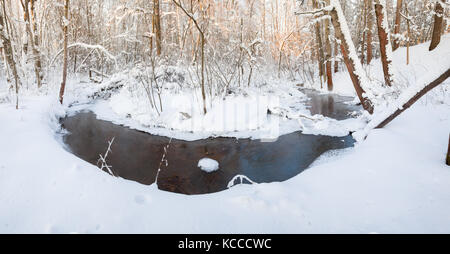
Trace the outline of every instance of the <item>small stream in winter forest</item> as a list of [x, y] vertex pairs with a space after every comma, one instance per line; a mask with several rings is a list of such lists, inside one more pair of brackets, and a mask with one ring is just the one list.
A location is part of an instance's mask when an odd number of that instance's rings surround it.
[[[107, 164], [111, 166], [114, 175], [148, 185], [154, 183], [158, 168], [162, 167], [158, 177], [158, 189], [187, 194], [199, 194], [216, 192], [227, 189], [228, 183], [250, 183], [247, 179], [235, 176], [244, 176], [254, 182], [260, 183], [265, 182], [283, 181], [295, 176], [304, 170], [323, 153], [330, 150], [346, 148], [353, 146], [354, 141], [351, 135], [343, 137], [334, 137], [318, 135], [307, 135], [297, 132], [281, 136], [274, 142], [263, 142], [259, 140], [228, 138], [211, 138], [194, 141], [188, 141], [172, 139], [166, 153], [167, 163], [161, 163], [161, 159], [164, 153], [164, 148], [169, 142], [170, 138], [153, 135], [109, 122], [97, 119], [94, 113], [84, 111], [60, 120], [63, 128], [69, 132], [63, 139], [67, 146], [73, 154], [90, 163], [98, 166], [99, 154], [104, 154], [108, 146], [107, 141], [115, 137], [111, 147], [112, 152], [107, 157]], [[312, 114], [319, 114], [340, 120], [348, 118], [350, 113], [360, 108], [344, 103], [353, 100], [353, 97], [345, 97], [332, 94], [321, 94], [312, 90], [301, 89], [310, 99], [307, 103]], [[200, 159], [207, 157], [219, 161], [219, 170], [208, 173], [203, 171], [197, 166]]]

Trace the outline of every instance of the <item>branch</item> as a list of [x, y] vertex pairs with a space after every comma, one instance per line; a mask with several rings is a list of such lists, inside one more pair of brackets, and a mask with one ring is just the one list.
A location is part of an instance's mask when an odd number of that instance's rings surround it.
[[384, 120], [375, 127], [377, 128], [382, 128], [411, 106], [424, 95], [431, 90], [446, 80], [450, 75], [450, 67], [449, 69], [441, 75], [436, 79], [427, 85], [418, 92], [410, 99]]
[[[116, 57], [114, 56], [102, 46], [100, 45], [92, 45], [84, 43], [79, 42], [75, 43], [74, 43], [66, 47], [69, 48], [79, 46], [84, 48], [91, 49], [96, 49], [101, 51], [109, 58], [115, 61], [116, 63]], [[51, 62], [50, 66], [52, 66], [57, 58], [64, 50], [62, 48], [54, 57]]]

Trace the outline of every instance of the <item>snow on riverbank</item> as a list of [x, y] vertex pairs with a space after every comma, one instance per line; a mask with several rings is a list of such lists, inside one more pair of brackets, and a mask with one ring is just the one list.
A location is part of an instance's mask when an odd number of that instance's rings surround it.
[[[20, 110], [15, 110], [13, 103], [8, 102], [8, 96], [0, 96], [0, 205], [0, 233], [237, 233], [450, 233], [450, 169], [444, 162], [450, 127], [449, 81], [434, 90], [384, 128], [370, 131], [366, 139], [336, 156], [328, 152], [307, 170], [285, 182], [265, 184], [239, 185], [218, 193], [194, 196], [181, 195], [158, 190], [155, 185], [147, 186], [111, 176], [65, 150], [57, 117], [84, 109], [92, 109], [104, 118], [162, 135], [177, 135], [195, 139], [215, 133], [188, 135], [176, 130], [170, 130], [171, 126], [184, 126], [176, 121], [180, 111], [173, 111], [173, 115], [160, 118], [164, 128], [144, 127], [151, 120], [143, 114], [135, 114], [142, 108], [134, 101], [124, 102], [121, 93], [127, 93], [122, 87], [117, 88], [120, 93], [109, 100], [98, 100], [94, 104], [89, 96], [98, 93], [103, 88], [110, 88], [120, 77], [107, 83], [98, 85], [69, 82], [64, 107], [57, 103], [57, 88], [39, 96], [21, 93]], [[280, 125], [280, 134], [301, 128], [308, 130], [343, 131], [342, 121], [320, 122], [303, 120], [303, 128], [297, 120], [305, 117], [287, 121]], [[286, 115], [307, 114], [300, 101], [306, 98], [299, 94], [288, 95], [292, 91], [281, 87], [275, 93], [282, 96], [280, 102], [284, 109], [277, 112]], [[434, 68], [433, 59], [427, 58], [421, 63], [419, 58], [413, 58], [414, 66], [409, 66], [419, 77], [430, 68]], [[272, 121], [266, 118], [249, 129], [225, 134], [231, 135], [252, 136]], [[119, 112], [121, 107], [113, 109], [116, 100], [130, 108], [130, 112]], [[260, 91], [252, 93], [250, 88], [247, 97], [235, 96], [237, 101], [259, 95]], [[415, 82], [409, 71], [400, 67], [398, 71]], [[171, 97], [170, 103], [183, 102], [183, 98]], [[448, 48], [449, 39], [447, 35], [440, 44]], [[6, 90], [6, 85], [0, 82], [0, 95]], [[400, 57], [404, 49], [394, 52], [394, 58]], [[197, 115], [196, 110], [185, 112], [192, 117]], [[214, 105], [221, 106], [232, 96]], [[447, 59], [438, 59], [439, 64], [446, 64]], [[364, 127], [350, 121], [354, 128]], [[271, 108], [269, 101], [262, 108]], [[415, 49], [424, 50], [419, 44]], [[417, 56], [412, 49], [412, 57]]]
[[427, 104], [425, 100], [414, 106], [385, 128], [372, 131], [366, 140], [358, 146], [331, 160], [325, 160], [286, 182], [235, 186], [225, 191], [209, 195], [187, 196], [161, 191], [152, 186], [146, 186], [119, 178], [114, 178], [63, 149], [63, 145], [55, 133], [57, 126], [51, 112], [61, 112], [62, 108], [47, 98], [27, 98], [18, 112], [9, 104], [0, 104], [1, 125], [0, 132], [0, 232], [67, 233], [137, 232], [180, 233], [334, 233], [338, 232], [355, 233], [377, 232], [381, 233], [420, 232], [450, 233], [450, 218], [447, 212], [450, 208], [450, 170], [444, 163], [450, 120], [450, 109], [448, 105]]

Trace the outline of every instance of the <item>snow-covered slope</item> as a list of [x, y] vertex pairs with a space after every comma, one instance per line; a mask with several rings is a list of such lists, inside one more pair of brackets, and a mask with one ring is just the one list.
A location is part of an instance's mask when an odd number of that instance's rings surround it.
[[12, 105], [0, 104], [0, 114], [2, 121], [0, 128], [0, 232], [5, 233], [31, 232], [36, 233], [90, 233], [113, 232], [244, 233], [266, 232], [291, 233], [315, 232], [328, 233], [344, 232], [349, 233], [450, 232], [450, 170], [444, 163], [450, 124], [449, 105], [416, 105], [384, 129], [372, 131], [365, 142], [353, 149], [347, 150], [338, 157], [324, 158], [313, 167], [286, 182], [254, 185], [237, 186], [219, 193], [195, 196], [187, 196], [161, 191], [154, 186], [147, 186], [111, 176], [64, 150], [49, 122], [49, 111], [55, 111], [57, 105], [42, 99], [30, 98], [23, 101], [24, 107], [17, 112]]

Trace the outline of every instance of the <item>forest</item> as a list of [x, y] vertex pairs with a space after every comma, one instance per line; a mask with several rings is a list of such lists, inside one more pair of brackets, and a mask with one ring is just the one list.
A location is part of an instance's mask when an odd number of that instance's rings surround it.
[[[0, 233], [116, 233], [120, 232], [221, 233], [450, 233], [450, 219], [442, 211], [449, 210], [450, 172], [450, 3], [445, 0], [77, 0], [0, 0]], [[130, 208], [112, 216], [109, 209]], [[214, 223], [201, 222], [200, 218], [214, 219]]]

